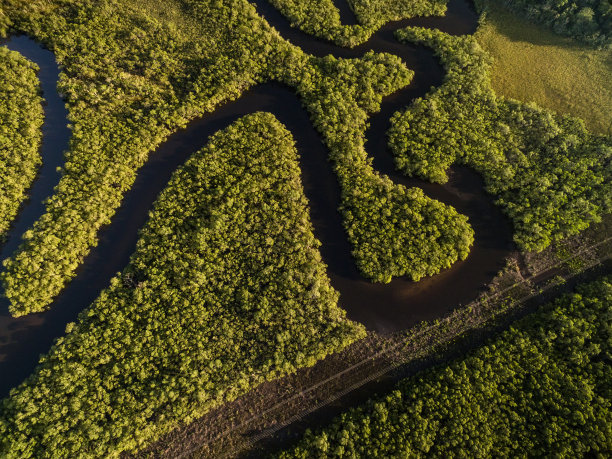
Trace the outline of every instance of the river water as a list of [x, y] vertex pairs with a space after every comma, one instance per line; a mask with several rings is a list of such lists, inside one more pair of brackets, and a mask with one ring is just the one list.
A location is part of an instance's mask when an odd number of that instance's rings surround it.
[[[208, 137], [244, 115], [257, 111], [271, 112], [292, 132], [298, 149], [305, 193], [309, 201], [315, 235], [322, 243], [321, 251], [333, 286], [340, 292], [340, 304], [351, 318], [378, 332], [392, 332], [410, 327], [421, 321], [442, 317], [459, 305], [470, 302], [497, 272], [513, 249], [511, 225], [484, 190], [482, 179], [474, 172], [464, 167], [453, 167], [448, 184], [443, 186], [405, 177], [396, 171], [386, 144], [386, 133], [391, 115], [442, 82], [445, 73], [430, 50], [401, 44], [394, 39], [393, 30], [410, 25], [433, 27], [454, 34], [472, 33], [476, 29], [477, 15], [464, 0], [451, 0], [448, 13], [444, 18], [423, 18], [388, 23], [365, 44], [353, 49], [342, 48], [314, 38], [291, 27], [286, 19], [265, 0], [255, 0], [255, 4], [259, 13], [287, 39], [307, 52], [319, 56], [330, 54], [338, 57], [355, 58], [370, 50], [398, 55], [415, 74], [413, 82], [407, 87], [384, 99], [380, 112], [371, 115], [365, 148], [374, 159], [374, 167], [397, 183], [422, 188], [428, 196], [453, 206], [468, 217], [475, 231], [475, 242], [468, 259], [439, 274], [416, 283], [404, 278], [396, 278], [389, 284], [374, 284], [361, 277], [356, 268], [337, 208], [340, 202], [340, 189], [328, 159], [328, 153], [299, 99], [291, 89], [273, 82], [259, 85], [247, 91], [236, 101], [223, 105], [213, 112], [191, 122], [187, 127], [176, 132], [152, 153], [110, 224], [101, 230], [99, 243], [85, 259], [75, 278], [56, 299], [48, 312], [15, 319], [10, 316], [5, 298], [0, 306], [0, 397], [7, 395], [9, 390], [32, 372], [39, 358], [64, 331], [66, 323], [76, 320], [78, 313], [88, 306], [109, 283], [111, 277], [126, 266], [135, 247], [139, 229], [145, 224], [156, 197], [166, 185], [175, 169], [206, 143]], [[18, 51], [41, 67], [39, 75], [46, 102], [41, 174], [32, 189], [30, 201], [24, 207], [2, 251], [2, 258], [9, 257], [19, 243], [21, 234], [43, 213], [42, 199], [50, 195], [59, 178], [54, 169], [62, 164], [64, 151], [68, 148], [69, 134], [64, 105], [56, 91], [59, 71], [51, 53], [29, 38], [19, 35], [4, 43], [11, 49]], [[345, 7], [342, 11], [343, 20], [348, 14]]]

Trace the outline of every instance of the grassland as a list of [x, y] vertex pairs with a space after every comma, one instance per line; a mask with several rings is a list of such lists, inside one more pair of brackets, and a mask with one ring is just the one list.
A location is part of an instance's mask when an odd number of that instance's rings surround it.
[[494, 60], [491, 72], [492, 85], [498, 95], [516, 99], [525, 102], [534, 102], [541, 106], [561, 113], [573, 115], [583, 119], [590, 130], [595, 133], [612, 133], [612, 51], [595, 49], [571, 39], [559, 36], [545, 26], [536, 24], [511, 12], [498, 0], [484, 0], [480, 6], [486, 14], [476, 35], [479, 42]]

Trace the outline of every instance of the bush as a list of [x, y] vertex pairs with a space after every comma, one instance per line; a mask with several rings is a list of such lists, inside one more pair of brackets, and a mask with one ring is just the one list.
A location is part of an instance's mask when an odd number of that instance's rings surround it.
[[[145, 4], [128, 0], [119, 4], [95, 1], [14, 3], [6, 10], [15, 26], [49, 45], [64, 70], [59, 89], [67, 98], [73, 135], [62, 179], [46, 206], [46, 212], [24, 236], [24, 244], [6, 263], [2, 278], [13, 316], [45, 310], [74, 274], [76, 269], [97, 240], [98, 230], [109, 222], [148, 156], [169, 134], [193, 118], [235, 98], [254, 83], [274, 80], [283, 82], [297, 89], [329, 149], [342, 189], [342, 210], [358, 266], [369, 279], [388, 281], [393, 276], [407, 274], [415, 279], [438, 272], [466, 255], [474, 235], [464, 216], [427, 198], [415, 190], [406, 190], [373, 171], [363, 145], [368, 113], [379, 109], [381, 98], [408, 84], [412, 74], [397, 57], [370, 53], [360, 59], [311, 58], [279, 37], [257, 14], [246, 0], [208, 3], [192, 0], [179, 6], [171, 2]], [[381, 211], [389, 202], [394, 209]], [[407, 218], [399, 222], [394, 212]]]

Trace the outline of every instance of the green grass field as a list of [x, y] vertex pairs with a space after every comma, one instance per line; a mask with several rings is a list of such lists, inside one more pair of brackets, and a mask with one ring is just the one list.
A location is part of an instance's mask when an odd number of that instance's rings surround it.
[[608, 50], [599, 51], [568, 38], [558, 36], [543, 26], [534, 24], [512, 13], [497, 0], [484, 0], [483, 5], [486, 12], [483, 22], [476, 35], [481, 44], [495, 60], [492, 70], [492, 83], [497, 94], [527, 102], [534, 102], [543, 107], [582, 118], [590, 130], [597, 133], [612, 133], [612, 52]]

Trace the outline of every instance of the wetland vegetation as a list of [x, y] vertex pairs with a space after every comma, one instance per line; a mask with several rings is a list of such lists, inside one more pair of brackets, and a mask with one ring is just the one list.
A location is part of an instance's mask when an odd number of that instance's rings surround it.
[[[340, 233], [362, 277], [382, 284], [397, 278], [418, 281], [466, 261], [475, 242], [475, 224], [450, 204], [434, 198], [455, 163], [475, 169], [513, 224], [515, 241], [521, 250], [540, 250], [599, 221], [612, 207], [612, 142], [609, 136], [590, 133], [581, 120], [497, 95], [490, 79], [491, 63], [482, 34], [455, 37], [438, 30], [402, 25], [395, 47], [425, 46], [438, 57], [445, 71], [444, 81], [434, 81], [440, 70], [431, 60], [432, 87], [396, 54], [369, 50], [367, 41], [387, 22], [423, 15], [442, 16], [448, 7], [438, 1], [348, 1], [358, 23], [349, 25], [332, 1], [270, 0], [297, 29], [356, 51], [309, 39], [297, 44], [285, 39], [260, 16], [265, 0], [198, 1], [73, 0], [20, 2], [0, 0], [0, 35], [24, 33], [51, 49], [62, 69], [57, 91], [66, 98], [72, 135], [60, 181], [39, 220], [24, 234], [22, 247], [5, 262], [1, 275], [9, 311], [17, 317], [46, 311], [75, 275], [109, 223], [112, 228], [125, 196], [144, 183], [136, 179], [159, 154], [181, 151], [173, 167], [154, 177], [152, 189], [161, 190], [145, 224], [147, 206], [140, 209], [142, 224], [132, 255], [92, 304], [85, 303], [76, 322], [70, 322], [32, 374], [2, 402], [0, 453], [12, 457], [56, 455], [113, 456], [140, 449], [170, 431], [268, 381], [312, 365], [366, 335], [363, 325], [347, 319], [320, 248], [317, 231], [333, 223], [317, 220], [318, 205], [304, 196], [317, 186], [302, 157], [325, 148], [333, 178]], [[433, 451], [442, 454], [458, 446], [470, 451], [508, 452], [518, 441], [525, 448], [563, 453], [603, 450], [609, 429], [609, 368], [602, 364], [610, 326], [599, 318], [610, 312], [610, 280], [603, 279], [541, 311], [534, 324], [524, 322], [466, 360], [419, 376], [388, 397], [347, 414], [326, 431], [309, 435], [290, 455]], [[7, 159], [27, 168], [23, 181], [11, 193], [7, 221], [13, 218], [37, 170], [42, 111], [34, 64], [1, 47], [0, 60], [13, 70], [0, 78], [2, 146], [8, 145]], [[381, 153], [365, 142], [369, 123], [386, 102], [399, 94], [405, 102], [390, 120], [389, 146], [402, 173], [425, 180], [399, 180], [376, 169]], [[306, 136], [312, 147], [295, 149], [293, 133], [271, 113], [250, 113], [281, 95], [290, 118], [301, 119], [293, 99], [301, 103], [319, 136]], [[470, 408], [475, 417], [456, 418], [467, 438], [447, 436], [437, 415]], [[547, 435], [535, 437], [528, 416], [541, 411]], [[476, 384], [468, 361], [487, 369], [488, 383]], [[523, 401], [510, 417], [498, 416], [511, 396]], [[525, 369], [539, 371], [551, 385], [533, 385]], [[499, 405], [478, 404], [483, 394], [499, 396]], [[569, 384], [569, 399], [559, 402], [559, 384]], [[128, 256], [129, 244], [102, 257]], [[519, 382], [508, 383], [508, 374], [496, 368], [511, 368]], [[567, 335], [568, 339], [544, 331], [547, 324]], [[479, 429], [477, 419], [491, 420], [491, 430]], [[452, 391], [459, 388], [474, 395], [468, 401]], [[308, 55], [299, 44], [321, 49]], [[546, 420], [568, 415], [567, 423]], [[17, 144], [24, 160], [11, 154]], [[428, 403], [412, 408], [417, 397]], [[441, 316], [445, 308], [431, 305]]]
[[36, 65], [30, 62], [17, 53], [0, 46], [0, 101], [0, 174], [2, 181], [0, 188], [0, 241], [4, 241], [11, 223], [15, 218], [23, 202], [27, 197], [27, 192], [35, 178], [41, 162], [39, 151], [42, 136], [43, 110]]
[[241, 394], [268, 379], [279, 377], [301, 366], [310, 365], [364, 335], [364, 328], [345, 319], [345, 312], [336, 306], [338, 294], [330, 285], [318, 251], [301, 186], [296, 152], [290, 133], [270, 114], [258, 113], [245, 117], [213, 136], [205, 148], [192, 156], [174, 175], [155, 205], [128, 266], [78, 319], [66, 327], [67, 335], [59, 340], [41, 362], [36, 372], [4, 401], [0, 423], [1, 451], [13, 457], [40, 456], [47, 450], [63, 456], [83, 455], [107, 458], [125, 450], [133, 450], [165, 432]]
[[[195, 2], [183, 6], [201, 23], [227, 23], [227, 29], [204, 30], [195, 42], [189, 29], [148, 18], [128, 1], [121, 4], [125, 14], [115, 15], [106, 3], [70, 3], [59, 5], [37, 2], [6, 8], [15, 28], [28, 32], [52, 48], [65, 72], [59, 88], [67, 99], [74, 132], [60, 183], [46, 207], [46, 212], [25, 235], [21, 249], [5, 262], [2, 279], [15, 316], [46, 310], [52, 301], [75, 275], [75, 271], [97, 241], [97, 233], [110, 220], [152, 149], [190, 119], [232, 99], [257, 82], [272, 80], [293, 86], [300, 95], [327, 147], [341, 187], [344, 223], [359, 269], [370, 279], [388, 282], [393, 276], [408, 275], [415, 279], [435, 273], [466, 257], [473, 237], [465, 217], [451, 209], [424, 196], [418, 189], [403, 189], [373, 171], [362, 143], [369, 113], [377, 110], [383, 97], [409, 84], [412, 74], [395, 56], [367, 53], [359, 60], [311, 57], [280, 38], [255, 12], [249, 2], [236, 0], [232, 8], [224, 4], [205, 5]], [[86, 30], [97, 37], [90, 41], [76, 39]], [[407, 234], [405, 228], [410, 220], [420, 223]], [[133, 45], [126, 49], [119, 41], [127, 40]], [[398, 219], [394, 214], [407, 216], [406, 222]]]
[[420, 16], [442, 16], [446, 10], [446, 0], [351, 0], [350, 4], [352, 11], [358, 20], [355, 24], [346, 24], [347, 17], [341, 18], [340, 12], [332, 0], [318, 0], [305, 2], [300, 0], [274, 0], [270, 2], [291, 21], [291, 25], [319, 38], [331, 41], [341, 46], [353, 47], [364, 43], [381, 27], [388, 22]]
[[396, 32], [401, 41], [422, 43], [435, 49], [447, 71], [446, 82], [425, 98], [417, 100], [406, 112], [394, 115], [389, 133], [391, 148], [396, 156], [398, 166], [406, 173], [442, 183], [447, 180], [446, 172], [453, 163], [459, 162], [475, 169], [485, 178], [488, 192], [498, 197], [497, 202], [513, 221], [515, 242], [524, 250], [542, 250], [553, 242], [578, 233], [612, 210], [612, 141], [611, 137], [590, 134], [579, 119], [558, 115], [535, 106], [497, 97], [491, 87], [489, 75], [490, 59], [473, 36], [453, 37], [438, 31], [409, 28]]

